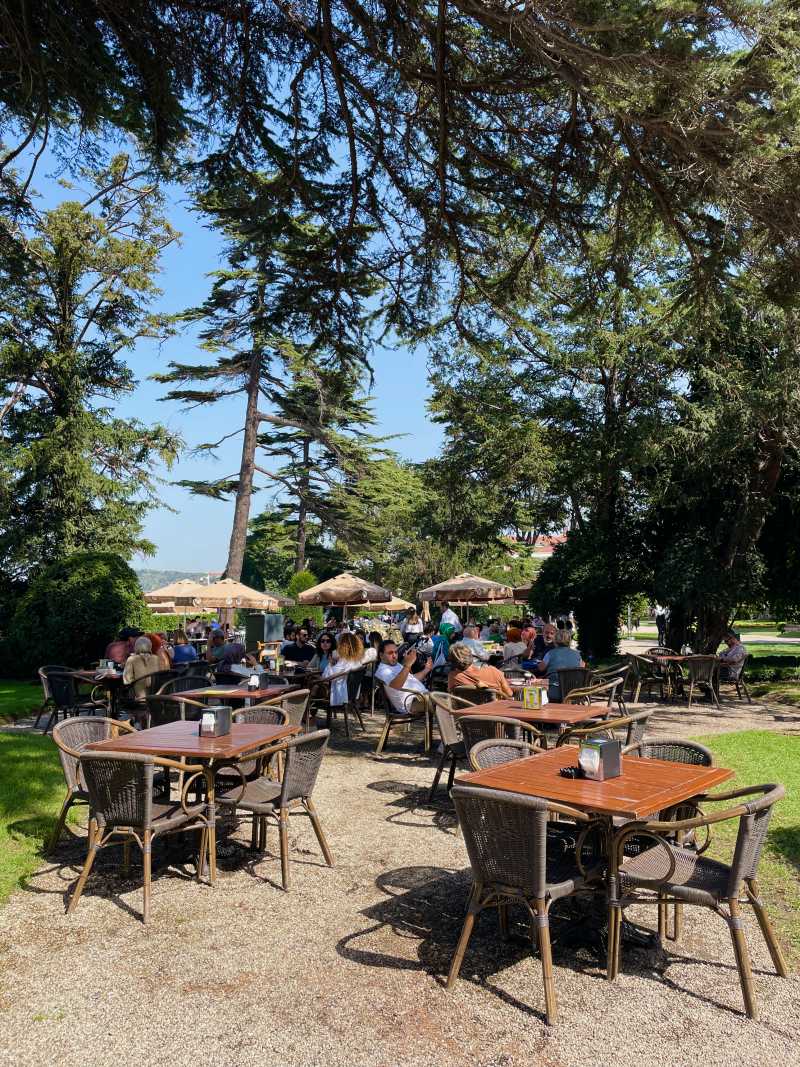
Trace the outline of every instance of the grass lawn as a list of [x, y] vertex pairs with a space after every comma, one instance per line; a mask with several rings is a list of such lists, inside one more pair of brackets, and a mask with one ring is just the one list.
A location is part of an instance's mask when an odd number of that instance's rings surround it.
[[0, 724], [4, 721], [13, 721], [14, 716], [23, 717], [38, 709], [41, 705], [43, 698], [40, 682], [0, 680]]
[[[795, 967], [800, 963], [800, 738], [766, 731], [748, 731], [696, 738], [712, 750], [716, 764], [735, 770], [737, 776], [719, 790], [733, 789], [749, 784], [780, 783], [785, 786], [787, 796], [774, 807], [766, 846], [759, 866], [759, 879], [769, 912], [788, 958]], [[731, 860], [738, 823], [730, 822], [712, 828], [712, 843], [708, 854], [727, 862]], [[718, 805], [710, 805], [707, 810], [719, 810]]]
[[749, 690], [754, 699], [794, 706], [800, 705], [800, 682], [762, 682], [760, 683], [749, 683]]
[[[66, 791], [65, 783], [56, 747], [51, 738], [36, 734], [0, 733], [0, 903], [40, 865], [42, 846], [51, 832]], [[70, 812], [77, 820], [86, 809], [79, 806]]]

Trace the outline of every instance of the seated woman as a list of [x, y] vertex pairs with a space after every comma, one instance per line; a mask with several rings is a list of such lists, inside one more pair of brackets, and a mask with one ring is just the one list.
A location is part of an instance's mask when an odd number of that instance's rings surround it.
[[540, 675], [546, 676], [548, 680], [548, 701], [553, 702], [560, 702], [561, 695], [558, 670], [563, 669], [582, 667], [584, 664], [579, 651], [571, 647], [572, 633], [564, 628], [555, 632], [555, 645], [552, 650], [547, 651], [535, 672]]
[[505, 698], [511, 698], [513, 694], [507, 679], [500, 670], [487, 664], [477, 664], [469, 647], [462, 642], [458, 642], [451, 647], [449, 654], [451, 670], [448, 676], [448, 689], [451, 693], [457, 686], [464, 686], [476, 688], [487, 687], [497, 691]]
[[365, 649], [361, 639], [354, 634], [343, 633], [339, 638], [334, 656], [334, 661], [328, 664], [323, 673], [323, 679], [331, 679], [330, 703], [333, 708], [348, 703], [347, 676], [350, 672], [359, 670], [367, 664], [376, 660], [377, 654], [374, 648]]
[[140, 723], [144, 721], [147, 713], [145, 698], [152, 692], [147, 677], [162, 669], [159, 657], [153, 653], [151, 639], [144, 635], [136, 639], [133, 652], [125, 662], [122, 681], [126, 685], [131, 686], [133, 696], [127, 706], [132, 711], [134, 718]]
[[173, 664], [177, 665], [196, 661], [198, 658], [195, 648], [189, 644], [187, 634], [182, 630], [177, 630], [175, 634], [175, 644], [172, 657]]
[[323, 672], [333, 661], [337, 645], [334, 635], [324, 630], [320, 634], [316, 642], [316, 649], [314, 657], [308, 662], [308, 670], [319, 670]]

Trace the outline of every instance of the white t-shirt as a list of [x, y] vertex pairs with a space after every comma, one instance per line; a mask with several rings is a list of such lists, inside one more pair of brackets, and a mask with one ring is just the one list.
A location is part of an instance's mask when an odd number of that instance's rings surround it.
[[424, 624], [420, 621], [413, 623], [404, 620], [400, 628], [402, 634], [422, 634], [424, 629]]
[[456, 631], [460, 632], [462, 629], [462, 624], [458, 616], [449, 606], [442, 614], [440, 621], [440, 624], [449, 624], [453, 626]]
[[[395, 711], [405, 713], [410, 710], [407, 706], [408, 702], [413, 699], [410, 694], [392, 688], [390, 684], [404, 668], [401, 664], [390, 665], [382, 662], [375, 671], [375, 677], [384, 684], [384, 690], [388, 699]], [[427, 689], [410, 671], [402, 689], [409, 689], [423, 694], [428, 693]]]

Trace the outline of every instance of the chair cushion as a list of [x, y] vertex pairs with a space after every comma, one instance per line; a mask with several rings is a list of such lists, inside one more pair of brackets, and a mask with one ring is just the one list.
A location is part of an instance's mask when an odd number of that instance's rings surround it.
[[706, 904], [710, 898], [718, 899], [726, 895], [731, 869], [723, 863], [700, 856], [693, 850], [671, 846], [667, 846], [675, 859], [675, 869], [668, 882], [662, 881], [668, 873], [668, 855], [662, 846], [654, 846], [635, 856], [626, 859], [620, 871], [623, 892], [626, 884], [635, 885], [655, 882], [673, 896], [690, 901], [694, 899]]
[[281, 784], [262, 777], [251, 782], [248, 782], [243, 793], [240, 780], [238, 785], [230, 790], [217, 796], [217, 802], [226, 806], [232, 806], [256, 812], [262, 812], [275, 809], [274, 801], [279, 797], [281, 790]]
[[152, 829], [157, 832], [162, 832], [192, 821], [197, 816], [205, 813], [205, 803], [199, 803], [187, 806], [187, 811], [184, 810], [179, 802], [160, 803], [152, 802], [153, 820]]

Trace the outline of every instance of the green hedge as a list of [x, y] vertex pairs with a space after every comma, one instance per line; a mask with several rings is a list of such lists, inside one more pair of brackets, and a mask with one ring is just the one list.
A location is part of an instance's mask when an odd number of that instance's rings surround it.
[[41, 664], [55, 663], [71, 667], [85, 666], [103, 656], [106, 645], [127, 625], [145, 629], [153, 624], [154, 618], [146, 605], [136, 574], [121, 557], [112, 553], [76, 553], [49, 567], [37, 577], [16, 604], [8, 634], [0, 649], [0, 668], [6, 678], [31, 676]]

